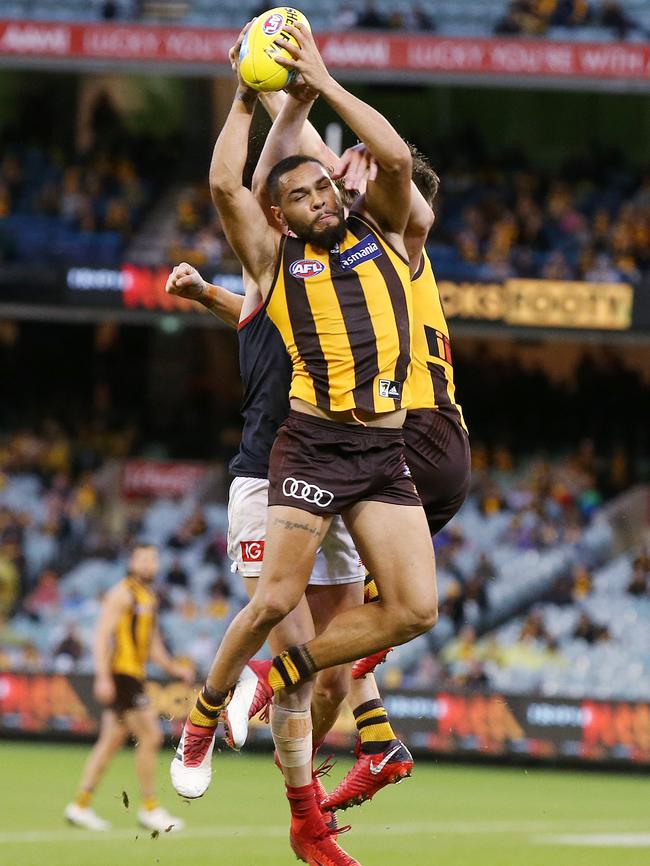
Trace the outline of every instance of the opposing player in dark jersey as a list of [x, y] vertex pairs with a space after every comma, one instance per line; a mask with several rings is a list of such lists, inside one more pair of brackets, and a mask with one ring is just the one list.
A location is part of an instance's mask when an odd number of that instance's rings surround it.
[[96, 699], [105, 707], [101, 720], [100, 735], [91, 752], [85, 765], [76, 799], [65, 808], [65, 817], [69, 822], [85, 829], [103, 831], [110, 829], [110, 824], [95, 813], [91, 806], [93, 794], [110, 761], [131, 734], [136, 744], [136, 767], [142, 798], [138, 819], [143, 826], [157, 832], [182, 829], [184, 821], [169, 814], [158, 802], [155, 792], [156, 761], [162, 738], [159, 722], [148, 701], [145, 691], [146, 666], [150, 658], [170, 675], [181, 679], [190, 685], [193, 681], [192, 671], [171, 658], [160, 637], [157, 622], [157, 601], [152, 585], [159, 566], [158, 550], [151, 545], [141, 544], [135, 546], [130, 556], [127, 576], [109, 591], [103, 601], [96, 632], [94, 652], [95, 672], [94, 690]]

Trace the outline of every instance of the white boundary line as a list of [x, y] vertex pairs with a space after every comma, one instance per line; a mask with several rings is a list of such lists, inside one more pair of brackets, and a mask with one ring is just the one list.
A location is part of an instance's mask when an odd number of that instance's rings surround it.
[[537, 844], [567, 846], [594, 847], [603, 848], [607, 847], [650, 848], [650, 833], [613, 833], [574, 834], [548, 835], [533, 838], [533, 842]]
[[[625, 838], [631, 839], [650, 838], [650, 834], [638, 833], [638, 824], [629, 823], [629, 833], [587, 834], [590, 829], [602, 829], [602, 820], [576, 822], [528, 821], [444, 821], [389, 824], [356, 825], [353, 832], [355, 837], [382, 835], [486, 835], [506, 833], [525, 835], [539, 834], [532, 839], [539, 844], [595, 844], [580, 842], [559, 842], [554, 840], [566, 839]], [[127, 829], [115, 829], [104, 832], [94, 832], [73, 828], [43, 831], [16, 831], [0, 832], [0, 844], [30, 844], [101, 841], [136, 840], [145, 844], [150, 841], [150, 831], [135, 826]], [[288, 827], [279, 825], [263, 826], [229, 826], [205, 826], [189, 827], [178, 833], [160, 834], [159, 839], [179, 840], [213, 838], [285, 838]], [[550, 835], [562, 830], [582, 830], [584, 835]], [[623, 825], [619, 824], [616, 830], [623, 830]]]

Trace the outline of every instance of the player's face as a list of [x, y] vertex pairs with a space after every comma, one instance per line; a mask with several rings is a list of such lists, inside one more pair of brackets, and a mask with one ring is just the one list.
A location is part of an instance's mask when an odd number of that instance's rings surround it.
[[299, 238], [320, 249], [329, 250], [344, 239], [346, 230], [344, 211], [339, 192], [324, 168], [317, 163], [308, 162], [280, 177], [280, 212], [289, 229]]
[[129, 573], [143, 582], [148, 583], [153, 581], [159, 569], [159, 554], [156, 548], [143, 547], [135, 549], [131, 555], [129, 566]]

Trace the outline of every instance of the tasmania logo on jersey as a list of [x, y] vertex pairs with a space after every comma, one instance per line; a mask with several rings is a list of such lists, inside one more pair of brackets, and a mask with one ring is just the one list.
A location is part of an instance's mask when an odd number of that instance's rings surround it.
[[259, 562], [263, 560], [264, 546], [264, 540], [258, 541], [244, 541], [240, 542], [241, 549], [242, 561], [248, 563]]
[[379, 395], [382, 397], [400, 399], [402, 395], [402, 383], [398, 381], [393, 380], [379, 379]]
[[265, 20], [262, 27], [263, 32], [266, 36], [270, 36], [274, 35], [281, 30], [284, 24], [284, 18], [282, 14], [278, 13], [274, 13]]
[[324, 271], [326, 267], [322, 262], [315, 260], [304, 259], [295, 261], [291, 264], [289, 270], [291, 275], [297, 278], [303, 279], [316, 276]]
[[382, 255], [382, 250], [374, 237], [370, 233], [355, 245], [344, 252], [340, 254], [339, 263], [341, 269], [345, 270], [354, 269], [364, 262], [378, 257]]

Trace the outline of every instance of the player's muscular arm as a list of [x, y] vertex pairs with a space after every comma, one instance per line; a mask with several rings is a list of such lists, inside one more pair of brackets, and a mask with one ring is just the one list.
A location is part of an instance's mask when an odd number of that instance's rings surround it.
[[270, 202], [266, 194], [266, 180], [270, 171], [277, 162], [290, 155], [299, 154], [310, 156], [320, 160], [330, 171], [338, 160], [336, 155], [323, 141], [320, 135], [309, 121], [308, 116], [314, 102], [318, 95], [316, 91], [301, 83], [290, 86], [289, 93], [271, 93], [259, 94], [262, 104], [274, 122], [266, 140], [253, 177], [252, 191], [270, 216]]
[[[213, 200], [219, 212], [226, 237], [241, 263], [264, 292], [270, 288], [279, 238], [279, 234], [268, 225], [264, 212], [251, 191], [244, 186], [242, 178], [248, 149], [242, 144], [247, 142], [257, 95], [241, 81], [237, 65], [239, 81], [231, 110], [215, 145], [210, 170], [210, 186]], [[238, 55], [238, 44], [232, 50]], [[239, 45], [245, 31], [241, 31]]]
[[415, 184], [411, 181], [411, 207], [406, 228], [404, 234], [404, 242], [413, 274], [419, 267], [425, 243], [435, 220], [435, 214]]
[[206, 282], [195, 268], [184, 261], [183, 262], [173, 268], [166, 282], [165, 291], [169, 294], [195, 301], [203, 305], [213, 315], [232, 327], [236, 327], [240, 318], [244, 300], [242, 296], [229, 291], [223, 287]]
[[[413, 181], [411, 181], [411, 205], [404, 235], [404, 242], [411, 267], [411, 272], [414, 273], [420, 265], [423, 248], [435, 219], [434, 213]], [[338, 161], [333, 173], [335, 179], [343, 178], [347, 189], [357, 189], [361, 194], [354, 204], [354, 210], [365, 211], [365, 192], [370, 181], [374, 180], [376, 173], [376, 167], [365, 145], [359, 144], [346, 150]]]
[[[333, 167], [338, 158], [334, 151], [326, 145], [321, 136], [309, 120], [305, 119], [301, 127], [297, 131], [297, 138], [292, 138], [288, 145], [284, 144], [282, 137], [278, 136], [279, 141], [271, 141], [271, 146], [277, 148], [276, 152], [277, 156], [273, 164], [286, 156], [296, 153], [315, 157], [329, 168]], [[318, 95], [299, 78], [287, 88], [287, 92], [263, 92], [258, 95], [261, 103], [274, 122], [283, 110], [296, 114], [300, 105], [307, 107], [307, 115]], [[276, 155], [271, 152], [271, 156]]]
[[295, 28], [287, 27], [301, 47], [283, 41], [282, 46], [291, 54], [292, 60], [279, 55], [276, 59], [282, 65], [299, 71], [307, 84], [319, 92], [361, 141], [365, 142], [377, 165], [377, 175], [374, 181], [369, 182], [366, 197], [366, 206], [371, 216], [385, 232], [401, 236], [406, 228], [410, 206], [410, 189], [412, 162], [409, 148], [389, 122], [377, 111], [347, 91], [331, 77], [319, 53], [312, 34], [300, 24]]
[[95, 677], [94, 689], [96, 698], [102, 703], [110, 703], [114, 698], [114, 686], [111, 674], [112, 639], [120, 617], [128, 607], [130, 600], [129, 592], [122, 586], [117, 586], [108, 592], [102, 605], [96, 629], [93, 649]]
[[248, 140], [255, 98], [254, 92], [241, 86], [237, 90], [231, 111], [215, 145], [210, 171], [210, 187], [214, 203], [219, 213], [226, 237], [242, 265], [260, 286], [269, 288], [277, 249], [277, 233], [269, 226], [264, 212], [251, 191], [244, 187], [242, 179], [246, 158], [246, 148], [241, 145]]

